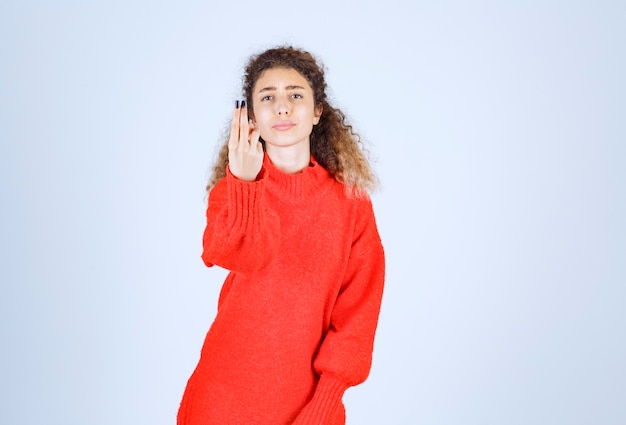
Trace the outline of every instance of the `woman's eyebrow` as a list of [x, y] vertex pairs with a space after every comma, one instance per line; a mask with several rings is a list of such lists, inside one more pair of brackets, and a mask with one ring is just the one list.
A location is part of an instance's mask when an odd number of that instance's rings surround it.
[[[304, 87], [296, 85], [291, 85], [284, 88], [287, 90], [291, 90], [300, 89], [304, 90]], [[258, 91], [260, 93], [268, 91], [274, 91], [278, 89], [275, 87], [266, 87]]]

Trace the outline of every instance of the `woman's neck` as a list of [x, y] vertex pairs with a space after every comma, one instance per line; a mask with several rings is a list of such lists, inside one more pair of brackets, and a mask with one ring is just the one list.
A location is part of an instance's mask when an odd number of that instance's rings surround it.
[[288, 147], [279, 147], [268, 145], [266, 145], [266, 152], [272, 162], [277, 168], [286, 173], [293, 174], [300, 172], [310, 164], [310, 148], [307, 143], [306, 147], [298, 146], [299, 145]]

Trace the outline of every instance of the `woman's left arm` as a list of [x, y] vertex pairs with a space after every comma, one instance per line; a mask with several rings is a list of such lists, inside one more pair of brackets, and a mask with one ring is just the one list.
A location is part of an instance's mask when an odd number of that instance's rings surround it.
[[368, 377], [371, 366], [375, 332], [377, 327], [383, 291], [385, 271], [385, 261], [383, 247], [378, 233], [371, 202], [367, 199], [359, 202], [354, 239], [343, 284], [335, 303], [331, 316], [330, 326], [321, 344], [313, 363], [314, 369], [320, 378], [314, 396], [297, 418], [293, 425], [333, 423], [333, 419], [338, 412], [343, 394], [347, 388], [362, 383]]

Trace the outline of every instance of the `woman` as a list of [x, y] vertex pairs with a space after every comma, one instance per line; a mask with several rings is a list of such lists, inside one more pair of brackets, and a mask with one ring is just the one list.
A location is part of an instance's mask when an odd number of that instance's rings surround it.
[[178, 424], [209, 425], [345, 424], [345, 411], [341, 400], [346, 389], [365, 381], [369, 371], [384, 282], [384, 254], [367, 191], [375, 185], [375, 177], [360, 146], [359, 138], [345, 122], [345, 114], [329, 105], [323, 70], [310, 53], [290, 47], [279, 47], [250, 58], [244, 79], [245, 99], [234, 108], [229, 139], [222, 148], [208, 186], [209, 196], [202, 257], [207, 266], [217, 265], [230, 270], [220, 293], [217, 315], [205, 339], [199, 362], [188, 382], [178, 414]]

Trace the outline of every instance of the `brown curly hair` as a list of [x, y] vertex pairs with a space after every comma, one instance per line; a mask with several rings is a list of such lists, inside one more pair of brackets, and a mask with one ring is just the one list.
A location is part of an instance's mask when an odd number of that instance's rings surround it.
[[[361, 138], [346, 121], [346, 117], [344, 113], [330, 104], [326, 92], [326, 84], [323, 66], [318, 65], [316, 58], [309, 52], [289, 46], [271, 48], [251, 57], [248, 62], [243, 79], [243, 88], [244, 96], [252, 111], [253, 105], [252, 91], [258, 79], [265, 70], [276, 68], [291, 68], [299, 72], [309, 83], [313, 91], [315, 104], [321, 106], [323, 111], [319, 123], [313, 127], [310, 137], [310, 147], [312, 156], [338, 181], [344, 184], [349, 195], [362, 195], [374, 189], [377, 185], [377, 179], [369, 163]], [[228, 163], [228, 136], [219, 151], [212, 175], [207, 186], [207, 192], [221, 179], [226, 176], [226, 167]]]

